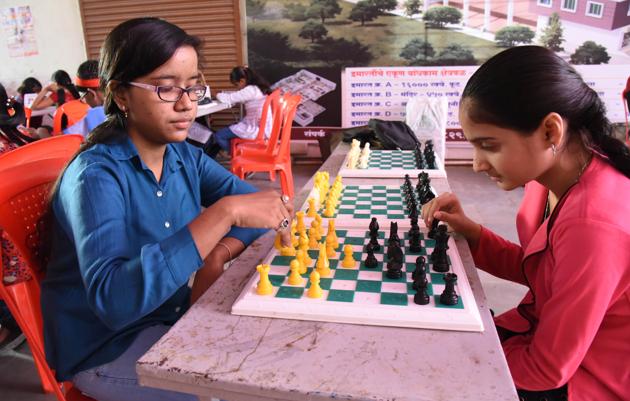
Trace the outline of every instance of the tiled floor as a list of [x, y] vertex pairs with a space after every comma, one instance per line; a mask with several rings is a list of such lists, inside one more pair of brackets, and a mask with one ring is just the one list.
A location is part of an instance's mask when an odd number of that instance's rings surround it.
[[[454, 166], [447, 168], [449, 182], [453, 192], [459, 195], [463, 206], [470, 217], [510, 240], [517, 241], [514, 223], [516, 213], [522, 194], [522, 190], [506, 192], [499, 189], [484, 175], [473, 173], [470, 167]], [[39, 378], [32, 362], [17, 357], [0, 356], [0, 399], [4, 401], [26, 401], [55, 400], [55, 396], [42, 394]], [[480, 271], [482, 282], [491, 308], [499, 313], [515, 306], [524, 293], [524, 287], [497, 279]], [[319, 166], [312, 164], [298, 164], [293, 169], [296, 188], [301, 188], [309, 179]], [[279, 181], [269, 182], [267, 174], [259, 173], [247, 180], [259, 188], [279, 188]], [[22, 344], [21, 351], [28, 354], [28, 347]]]

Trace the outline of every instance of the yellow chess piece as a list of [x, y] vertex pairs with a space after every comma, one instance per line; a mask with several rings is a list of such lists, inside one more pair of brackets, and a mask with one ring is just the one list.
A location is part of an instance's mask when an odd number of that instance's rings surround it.
[[[308, 255], [309, 254], [305, 251], [299, 250], [298, 249], [296, 257], [300, 263], [300, 267], [299, 272], [301, 274], [305, 274], [307, 271], [307, 267], [312, 261]], [[309, 260], [307, 263], [307, 256]]]
[[328, 259], [333, 258], [337, 255], [336, 254], [334, 247], [334, 243], [333, 238], [329, 237], [327, 237], [326, 240], [326, 252]]
[[316, 263], [316, 269], [321, 277], [328, 277], [331, 273], [329, 266], [329, 261], [327, 255], [326, 248], [325, 244], [321, 243], [319, 251], [318, 259]]
[[273, 287], [271, 282], [269, 279], [268, 274], [271, 267], [267, 264], [263, 264], [256, 266], [259, 273], [260, 277], [259, 281], [257, 285], [256, 292], [259, 295], [269, 295], [273, 293]]
[[278, 232], [275, 238], [274, 245], [274, 246], [277, 250], [281, 250], [282, 246], [282, 237], [280, 232]]
[[320, 286], [320, 274], [315, 270], [313, 270], [310, 275], [310, 286], [307, 292], [307, 296], [310, 298], [320, 298], [323, 296], [323, 292]]
[[322, 239], [321, 238], [324, 234], [323, 223], [323, 219], [320, 215], [316, 215], [315, 220], [317, 221], [318, 225], [318, 232], [319, 236], [318, 241]]
[[[311, 228], [315, 230], [312, 231], [315, 235], [315, 239], [318, 241], [320, 241], [322, 235], [320, 231], [320, 223], [316, 220], [318, 219], [314, 219], [311, 223]], [[311, 230], [309, 230], [309, 236], [311, 235]]]
[[310, 244], [309, 238], [306, 234], [306, 232], [304, 232], [300, 235], [299, 242], [299, 249], [301, 250], [308, 251], [309, 247], [309, 242]]
[[315, 217], [317, 211], [316, 210], [315, 203], [315, 199], [311, 197], [308, 200], [309, 207], [308, 208], [307, 217]]
[[298, 233], [301, 233], [306, 230], [306, 225], [305, 227], [304, 218], [305, 214], [303, 211], [299, 211], [295, 213], [296, 219], [297, 220], [296, 227]]
[[304, 281], [304, 280], [300, 275], [300, 263], [298, 259], [295, 259], [290, 262], [290, 270], [291, 272], [288, 278], [288, 284], [291, 285], [300, 286], [298, 285], [303, 285]]
[[318, 249], [318, 242], [317, 240], [316, 229], [312, 227], [309, 230], [309, 248], [312, 249]]
[[353, 250], [351, 245], [345, 245], [343, 249], [344, 254], [344, 258], [342, 261], [342, 267], [347, 268], [351, 268], [355, 267], [356, 261], [353, 257]]
[[328, 225], [327, 238], [332, 236], [333, 246], [335, 250], [339, 248], [339, 243], [338, 238], [336, 234], [335, 221], [334, 219], [329, 219], [328, 221]]
[[296, 255], [296, 251], [295, 248], [291, 247], [287, 247], [283, 246], [280, 250], [280, 255], [283, 256], [294, 256]]
[[326, 205], [325, 209], [323, 212], [324, 217], [328, 217], [329, 218], [334, 217], [335, 213], [335, 208], [333, 204], [334, 203], [328, 202]]

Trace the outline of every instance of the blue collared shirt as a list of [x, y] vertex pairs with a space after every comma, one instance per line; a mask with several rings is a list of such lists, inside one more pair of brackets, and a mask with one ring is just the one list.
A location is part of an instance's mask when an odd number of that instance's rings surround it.
[[[98, 144], [80, 154], [67, 168], [52, 204], [55, 219], [52, 229], [52, 249], [45, 279], [42, 284], [42, 304], [46, 355], [49, 363], [56, 371], [58, 380], [67, 380], [80, 371], [112, 361], [126, 350], [140, 330], [155, 324], [173, 324], [189, 306], [189, 290], [187, 283], [190, 275], [202, 266], [202, 261], [187, 225], [206, 207], [227, 195], [256, 192], [255, 188], [234, 176], [198, 149], [184, 142], [167, 145], [164, 157], [163, 171], [159, 182], [140, 158], [132, 142], [126, 138], [113, 144]], [[227, 235], [238, 239], [248, 245], [266, 230], [233, 227]]]

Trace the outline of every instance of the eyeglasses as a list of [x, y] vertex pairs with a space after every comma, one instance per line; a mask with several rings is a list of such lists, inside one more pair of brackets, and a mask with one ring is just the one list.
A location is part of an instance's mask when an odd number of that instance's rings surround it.
[[183, 88], [175, 86], [157, 86], [143, 83], [133, 82], [128, 82], [128, 84], [134, 86], [155, 92], [162, 101], [169, 102], [178, 102], [185, 92], [188, 94], [189, 98], [192, 102], [196, 102], [204, 98], [207, 89], [206, 86], [198, 84], [187, 88]]

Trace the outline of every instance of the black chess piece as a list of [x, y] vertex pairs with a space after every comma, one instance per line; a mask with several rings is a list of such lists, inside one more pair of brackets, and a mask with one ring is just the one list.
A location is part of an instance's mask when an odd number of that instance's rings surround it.
[[441, 221], [435, 218], [434, 218], [431, 224], [430, 230], [429, 231], [427, 235], [428, 238], [435, 239], [435, 234], [436, 236], [438, 226], [440, 222]]
[[410, 231], [410, 235], [409, 250], [412, 252], [417, 253], [422, 251], [422, 247], [420, 238], [420, 234], [419, 230], [415, 231], [413, 229]]
[[415, 295], [414, 296], [414, 303], [420, 305], [424, 305], [428, 304], [430, 300], [429, 296], [427, 292], [427, 283], [418, 283], [417, 287], [415, 287], [416, 284], [414, 280], [414, 287], [417, 291]]
[[397, 222], [392, 221], [390, 224], [390, 235], [388, 239], [388, 246], [391, 247], [394, 243], [398, 245], [399, 247], [402, 246], [400, 238], [398, 235], [397, 230], [398, 232], [398, 226]]
[[378, 266], [378, 262], [376, 258], [375, 259], [374, 251], [372, 246], [369, 242], [366, 246], [366, 248], [367, 256], [364, 262], [365, 267], [370, 268], [375, 268]]
[[403, 276], [402, 269], [403, 253], [401, 247], [396, 245], [388, 246], [387, 257], [388, 255], [387, 264], [387, 272], [386, 274], [388, 278], [393, 279], [399, 279]]
[[447, 272], [449, 269], [447, 250], [449, 249], [448, 242], [449, 236], [446, 225], [440, 225], [437, 229], [435, 236], [435, 247], [433, 252], [431, 255], [431, 261], [433, 265], [433, 269], [438, 272]]
[[374, 217], [372, 217], [369, 225], [369, 229], [370, 233], [378, 233], [379, 227], [380, 229], [377, 219]]
[[413, 287], [415, 290], [418, 282], [422, 282], [427, 283], [426, 270], [426, 260], [423, 256], [419, 256], [416, 260], [415, 265], [415, 269], [412, 274], [412, 278], [414, 282]]
[[444, 275], [445, 289], [441, 294], [439, 299], [441, 304], [448, 305], [456, 305], [459, 298], [455, 290], [455, 285], [457, 281], [457, 275], [453, 273], [446, 273]]
[[370, 234], [370, 242], [367, 244], [371, 246], [374, 251], [379, 251], [381, 247], [379, 242], [378, 241], [378, 230], [377, 232], [371, 233]]

